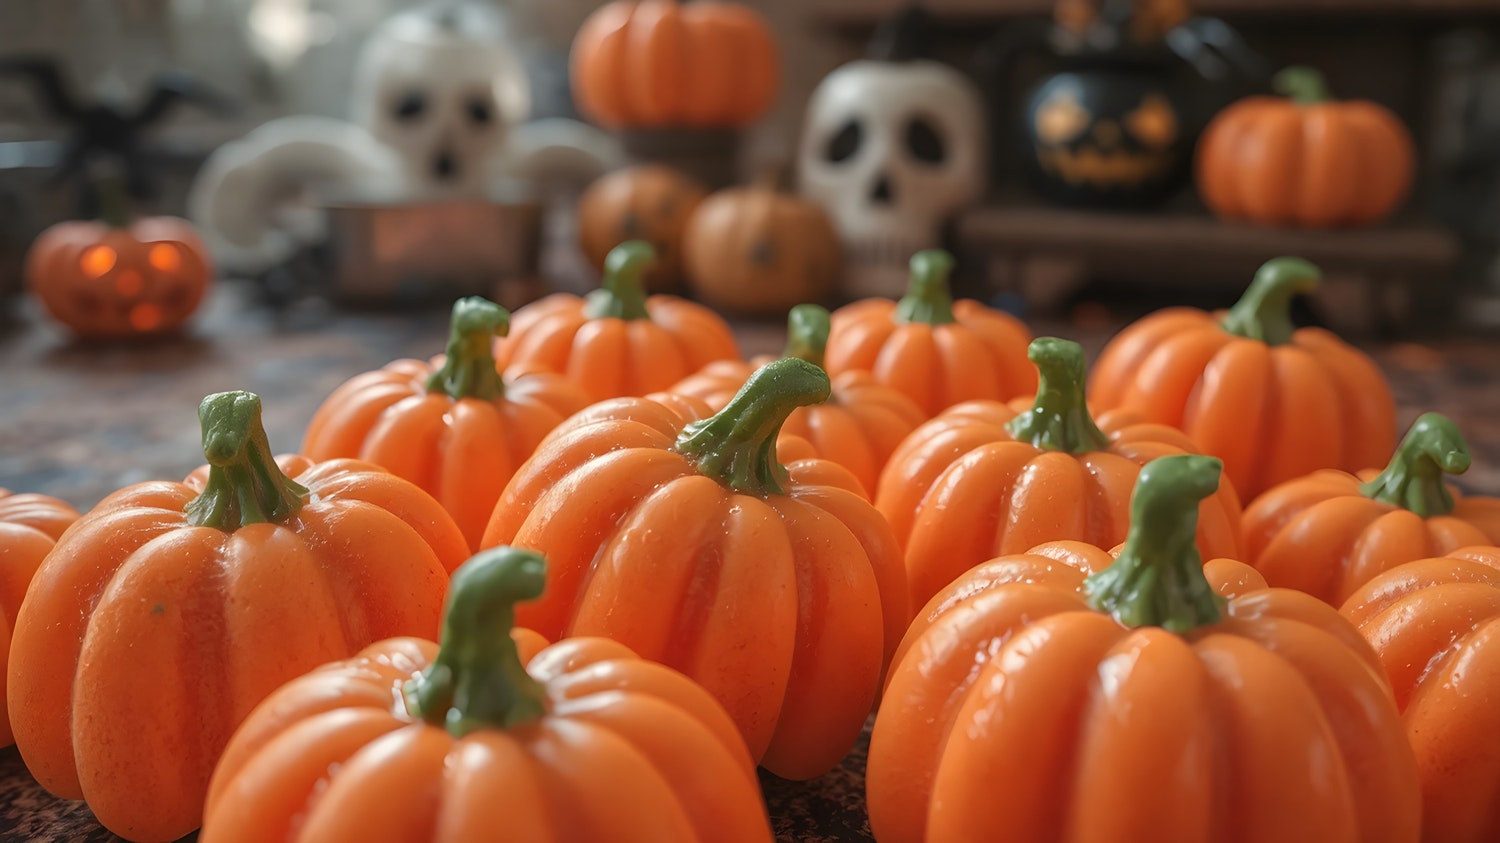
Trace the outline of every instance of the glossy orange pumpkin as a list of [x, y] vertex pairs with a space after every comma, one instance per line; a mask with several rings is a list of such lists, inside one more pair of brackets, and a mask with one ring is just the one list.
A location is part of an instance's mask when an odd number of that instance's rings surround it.
[[152, 217], [116, 224], [88, 221], [68, 221], [51, 226], [36, 239], [27, 255], [25, 273], [29, 287], [50, 315], [83, 339], [123, 339], [158, 335], [178, 330], [198, 308], [215, 278], [208, 252], [189, 221], [173, 217]]
[[1447, 843], [1486, 843], [1500, 838], [1500, 817], [1494, 809], [1500, 799], [1500, 751], [1494, 739], [1500, 727], [1500, 574], [1500, 547], [1477, 547], [1458, 550], [1445, 557], [1408, 562], [1376, 576], [1352, 594], [1341, 610], [1375, 648], [1391, 685], [1419, 766], [1423, 798], [1423, 840]]
[[[879, 483], [876, 504], [903, 545], [912, 606], [919, 606], [966, 570], [992, 556], [1019, 553], [1046, 541], [1075, 540], [1109, 548], [1124, 540], [1129, 526], [1129, 500], [1142, 466], [1161, 456], [1197, 452], [1197, 446], [1179, 431], [1161, 424], [1134, 423], [1127, 415], [1103, 416], [1097, 425], [1084, 402], [1085, 357], [1078, 343], [1045, 336], [1032, 342], [1029, 353], [1041, 376], [1037, 397], [1008, 404], [990, 401], [969, 402], [949, 409], [910, 434], [892, 455]], [[1224, 484], [1202, 504], [1197, 541], [1206, 557], [1239, 556], [1240, 504], [1231, 486]]]
[[202, 843], [321, 843], [336, 840], [392, 840], [467, 843], [484, 839], [545, 842], [654, 841], [769, 843], [772, 837], [749, 755], [731, 720], [705, 691], [676, 672], [640, 659], [622, 645], [605, 639], [576, 638], [550, 646], [537, 633], [514, 627], [514, 604], [540, 594], [546, 575], [539, 554], [504, 547], [479, 554], [454, 572], [440, 644], [408, 637], [375, 642], [350, 659], [319, 668], [283, 686], [253, 712], [231, 741], [215, 774], [206, 809]]
[[428, 362], [408, 359], [394, 361], [382, 369], [359, 375], [337, 388], [312, 416], [301, 453], [315, 461], [344, 457], [372, 462], [412, 482], [436, 498], [456, 521], [472, 549], [476, 547], [498, 497], [510, 477], [549, 431], [589, 402], [580, 389], [565, 377], [551, 373], [513, 372], [504, 377], [497, 371], [490, 342], [508, 331], [509, 315], [502, 307], [480, 298], [465, 298], [454, 305], [446, 354]]
[[646, 289], [654, 291], [674, 290], [683, 286], [682, 256], [684, 232], [693, 213], [707, 196], [707, 190], [694, 179], [671, 167], [655, 164], [644, 164], [611, 172], [594, 181], [579, 199], [577, 209], [579, 242], [584, 254], [595, 267], [602, 272], [609, 252], [621, 243], [639, 239], [651, 244], [657, 260], [644, 271], [642, 278]]
[[1369, 225], [1387, 218], [1409, 193], [1416, 168], [1415, 146], [1407, 127], [1387, 108], [1367, 100], [1333, 101], [1320, 73], [1310, 68], [1298, 67], [1283, 70], [1274, 80], [1281, 96], [1255, 96], [1232, 104], [1212, 120], [1202, 135], [1197, 154], [1197, 180], [1203, 200], [1218, 216], [1268, 225], [1316, 228]]
[[1188, 308], [1172, 308], [1155, 313], [1123, 329], [1100, 353], [1090, 379], [1089, 402], [1098, 413], [1124, 407], [1146, 420], [1180, 427], [1208, 454], [1221, 458], [1237, 493], [1248, 503], [1270, 487], [1326, 467], [1357, 471], [1386, 461], [1397, 440], [1395, 400], [1382, 372], [1370, 358], [1323, 328], [1294, 328], [1288, 311], [1293, 295], [1313, 291], [1321, 277], [1315, 266], [1296, 258], [1277, 258], [1262, 266], [1243, 298], [1225, 314]]
[[[1484, 529], [1466, 519], [1466, 510], [1483, 502], [1479, 499], [1458, 499], [1442, 478], [1466, 470], [1471, 462], [1467, 445], [1454, 424], [1441, 414], [1429, 413], [1418, 418], [1384, 470], [1367, 469], [1356, 475], [1328, 469], [1269, 489], [1246, 510], [1243, 525], [1248, 558], [1273, 586], [1296, 588], [1337, 606], [1370, 579], [1401, 563], [1441, 555], [1462, 547], [1492, 543]], [[1481, 507], [1480, 519], [1485, 519], [1494, 507]]]
[[585, 117], [611, 128], [741, 128], [754, 122], [772, 106], [778, 89], [780, 72], [776, 40], [764, 18], [749, 5], [711, 0], [680, 4], [675, 0], [616, 0], [597, 9], [581, 26], [571, 46], [570, 65], [574, 97]]
[[759, 369], [726, 408], [706, 420], [703, 402], [671, 395], [664, 402], [626, 398], [593, 406], [562, 424], [512, 479], [497, 507], [482, 544], [543, 548], [548, 555], [548, 588], [542, 599], [519, 608], [520, 623], [547, 636], [607, 636], [698, 681], [729, 710], [757, 762], [783, 778], [808, 779], [832, 769], [854, 744], [875, 697], [884, 664], [909, 619], [899, 550], [885, 520], [867, 501], [847, 489], [807, 484], [774, 458], [778, 428], [795, 407], [827, 399], [830, 381], [820, 367], [789, 357]]
[[[69, 504], [50, 496], [39, 494], [15, 494], [0, 487], [0, 705], [4, 702], [9, 646], [17, 615], [33, 575], [65, 530], [79, 518], [79, 513]], [[8, 716], [0, 709], [0, 748], [14, 742]]]
[[630, 241], [611, 250], [602, 287], [584, 298], [560, 292], [519, 308], [513, 315], [509, 336], [497, 342], [496, 356], [502, 368], [514, 367], [565, 374], [578, 385], [592, 402], [622, 396], [637, 396], [665, 389], [710, 362], [741, 356], [730, 326], [720, 316], [704, 306], [671, 296], [645, 296], [640, 275], [655, 257], [652, 248], [642, 241]]
[[1267, 588], [1254, 571], [1230, 559], [1204, 564], [1194, 546], [1196, 511], [1218, 482], [1218, 460], [1186, 454], [1155, 460], [1142, 471], [1132, 503], [1132, 532], [1117, 556], [1081, 543], [1058, 542], [979, 565], [936, 596], [918, 615], [899, 650], [873, 726], [866, 784], [871, 827], [880, 843], [1027, 841], [1194, 843], [1231, 840], [1243, 843], [1416, 843], [1421, 813], [1416, 766], [1375, 653], [1337, 611], [1297, 591]]
[[826, 355], [826, 367], [833, 376], [849, 370], [870, 370], [876, 379], [908, 395], [930, 417], [957, 403], [977, 399], [1007, 400], [1036, 391], [1036, 374], [1025, 354], [1031, 335], [1017, 318], [969, 299], [953, 301], [947, 280], [954, 261], [945, 251], [919, 251], [911, 260], [911, 284], [905, 297], [898, 301], [871, 297], [835, 310]]
[[352, 654], [375, 640], [397, 635], [431, 635], [439, 621], [448, 573], [468, 556], [462, 535], [442, 507], [417, 487], [371, 465], [347, 459], [314, 464], [300, 456], [272, 459], [256, 395], [240, 392], [208, 396], [200, 408], [207, 465], [183, 482], [140, 483], [112, 493], [68, 530], [37, 571], [17, 619], [8, 674], [8, 702], [19, 753], [40, 785], [62, 798], [85, 799], [103, 826], [132, 841], [172, 841], [198, 827], [211, 771], [231, 733], [252, 707], [283, 682], [317, 665]]
[[[876, 381], [868, 372], [849, 371], [831, 379], [831, 395], [826, 402], [797, 408], [783, 424], [780, 442], [788, 436], [802, 437], [810, 447], [791, 456], [779, 449], [782, 459], [817, 457], [830, 460], [852, 471], [867, 498], [873, 495], [886, 460], [904, 438], [926, 419], [919, 408], [903, 394]], [[754, 371], [772, 360], [765, 356], [748, 362], [718, 361], [673, 386], [669, 391], [702, 399], [715, 413], [726, 405]], [[792, 308], [788, 320], [788, 344], [783, 356], [797, 357], [821, 366], [829, 330], [829, 312], [816, 305], [804, 304]]]

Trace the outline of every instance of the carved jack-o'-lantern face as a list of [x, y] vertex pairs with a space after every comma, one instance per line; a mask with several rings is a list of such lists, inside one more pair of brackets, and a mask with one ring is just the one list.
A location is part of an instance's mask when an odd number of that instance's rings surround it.
[[1185, 22], [1190, 14], [1186, 0], [1058, 0], [1054, 5], [1053, 19], [1057, 26], [1073, 37], [1089, 42], [1102, 41], [1101, 46], [1114, 46], [1126, 39], [1138, 45], [1158, 41], [1168, 32]]
[[156, 335], [178, 329], [200, 305], [212, 277], [205, 250], [187, 221], [171, 218], [144, 218], [127, 228], [113, 228], [94, 222], [65, 222], [48, 229], [36, 241], [27, 257], [27, 282], [48, 312], [79, 336], [86, 338], [124, 338]]
[[1102, 86], [1091, 87], [1062, 76], [1039, 91], [1033, 102], [1030, 127], [1039, 165], [1050, 176], [1070, 186], [1098, 190], [1133, 190], [1169, 176], [1179, 163], [1183, 144], [1181, 122], [1177, 109], [1164, 93], [1157, 90], [1112, 90]]

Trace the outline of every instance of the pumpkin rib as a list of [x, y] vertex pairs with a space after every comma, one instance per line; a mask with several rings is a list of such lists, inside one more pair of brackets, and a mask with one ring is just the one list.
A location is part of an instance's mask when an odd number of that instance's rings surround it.
[[1272, 406], [1276, 400], [1276, 391], [1272, 386], [1272, 349], [1259, 342], [1231, 342], [1223, 345], [1202, 368], [1203, 374], [1182, 416], [1184, 429], [1202, 451], [1218, 456], [1231, 466], [1247, 466], [1247, 470], [1228, 479], [1236, 489], [1259, 487], [1259, 456], [1270, 451], [1272, 432]]
[[1194, 427], [1187, 418], [1189, 404], [1201, 373], [1226, 345], [1232, 344], [1236, 339], [1223, 331], [1214, 329], [1187, 330], [1163, 339], [1141, 362], [1137, 372], [1127, 379], [1128, 391], [1120, 406], [1140, 409], [1145, 420], [1180, 425], [1189, 436], [1194, 436]]
[[1305, 327], [1297, 330], [1294, 342], [1316, 356], [1320, 363], [1332, 374], [1332, 385], [1337, 392], [1340, 404], [1347, 409], [1350, 422], [1359, 421], [1345, 426], [1341, 457], [1341, 465], [1362, 468], [1378, 465], [1388, 458], [1391, 445], [1397, 438], [1395, 400], [1379, 369], [1372, 360], [1350, 347], [1332, 333], [1320, 328]]
[[327, 786], [302, 824], [299, 836], [303, 841], [396, 839], [411, 840], [430, 838], [437, 821], [439, 794], [448, 747], [446, 736], [429, 730], [403, 728], [390, 731], [357, 750], [339, 768], [338, 775], [329, 777]]
[[1299, 180], [1300, 194], [1296, 202], [1296, 207], [1302, 221], [1315, 227], [1329, 227], [1348, 217], [1357, 204], [1361, 166], [1360, 146], [1349, 126], [1343, 108], [1336, 106], [1307, 108], [1302, 114], [1300, 143], [1304, 156]]
[[1163, 309], [1147, 315], [1115, 335], [1104, 352], [1097, 356], [1088, 379], [1088, 396], [1091, 407], [1112, 409], [1124, 405], [1127, 393], [1131, 390], [1134, 376], [1163, 342], [1171, 337], [1215, 324], [1213, 316], [1203, 311], [1180, 307]]

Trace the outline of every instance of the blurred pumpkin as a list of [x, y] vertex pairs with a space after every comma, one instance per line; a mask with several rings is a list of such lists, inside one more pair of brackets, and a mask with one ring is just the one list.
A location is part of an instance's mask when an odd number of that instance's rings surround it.
[[603, 176], [591, 184], [580, 199], [577, 212], [580, 245], [586, 257], [601, 273], [610, 250], [626, 241], [642, 240], [651, 244], [656, 254], [656, 263], [645, 271], [643, 280], [648, 291], [673, 290], [682, 284], [681, 244], [690, 216], [708, 194], [700, 183], [672, 167], [656, 164], [646, 164], [618, 170]]

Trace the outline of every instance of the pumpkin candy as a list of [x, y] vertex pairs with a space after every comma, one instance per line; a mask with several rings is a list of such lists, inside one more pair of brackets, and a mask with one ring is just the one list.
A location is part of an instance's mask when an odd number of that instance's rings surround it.
[[[1440, 414], [1429, 413], [1417, 418], [1384, 471], [1368, 469], [1356, 475], [1334, 470], [1320, 471], [1269, 489], [1246, 510], [1243, 524], [1248, 558], [1272, 585], [1303, 590], [1337, 607], [1369, 579], [1401, 563], [1442, 555], [1457, 548], [1493, 543], [1482, 525], [1493, 525], [1493, 508], [1480, 499], [1458, 499], [1442, 478], [1467, 470], [1471, 460], [1467, 445], [1453, 422]], [[1477, 506], [1479, 524], [1469, 522], [1466, 510]]]
[[749, 6], [712, 0], [680, 4], [675, 0], [616, 0], [597, 9], [581, 26], [571, 45], [570, 64], [573, 94], [583, 115], [607, 127], [658, 128], [741, 128], [754, 122], [773, 104], [779, 82], [779, 62], [775, 38], [762, 16]]
[[8, 675], [8, 702], [19, 753], [40, 785], [60, 797], [86, 800], [103, 826], [132, 841], [172, 841], [198, 827], [211, 771], [232, 731], [256, 703], [291, 677], [389, 636], [431, 634], [438, 626], [448, 573], [468, 556], [462, 534], [438, 503], [415, 486], [369, 464], [347, 459], [315, 463], [297, 455], [274, 460], [261, 421], [259, 398], [233, 391], [205, 397], [200, 409], [206, 465], [182, 483], [159, 481], [132, 485], [108, 496], [65, 533], [36, 573], [16, 621]]
[[[1045, 541], [1076, 540], [1109, 548], [1126, 539], [1131, 494], [1142, 466], [1159, 457], [1198, 451], [1196, 445], [1179, 431], [1161, 424], [1133, 423], [1127, 413], [1101, 417], [1103, 428], [1092, 418], [1084, 401], [1085, 356], [1078, 343], [1046, 336], [1033, 341], [1028, 352], [1041, 378], [1036, 398], [1007, 404], [979, 400], [955, 406], [914, 430], [895, 450], [881, 478], [875, 502], [903, 545], [912, 606], [919, 606], [970, 567], [994, 556], [1022, 552]], [[1197, 541], [1208, 557], [1239, 555], [1240, 506], [1232, 488], [1224, 484], [1202, 504]]]
[[1241, 300], [1225, 314], [1174, 307], [1155, 313], [1123, 329], [1100, 353], [1090, 380], [1089, 402], [1099, 412], [1125, 407], [1146, 420], [1180, 427], [1207, 453], [1221, 458], [1237, 493], [1248, 502], [1272, 486], [1326, 467], [1354, 471], [1384, 462], [1396, 442], [1396, 405], [1389, 386], [1375, 362], [1331, 333], [1316, 327], [1293, 328], [1289, 310], [1292, 296], [1314, 290], [1321, 276], [1314, 265], [1297, 258], [1275, 258], [1262, 266]]
[[1036, 373], [1026, 360], [1026, 347], [1031, 338], [1025, 326], [1014, 317], [970, 299], [952, 301], [948, 278], [954, 261], [947, 252], [929, 249], [912, 256], [910, 286], [902, 300], [871, 298], [849, 304], [834, 312], [825, 365], [832, 375], [855, 369], [870, 371], [879, 382], [892, 386], [910, 397], [930, 417], [954, 404], [973, 399], [1005, 400], [1035, 392]]
[[1334, 101], [1320, 73], [1308, 67], [1291, 67], [1278, 73], [1273, 83], [1282, 96], [1254, 96], [1231, 105], [1213, 119], [1203, 133], [1197, 153], [1198, 182], [1204, 203], [1219, 216], [1269, 225], [1317, 228], [1374, 224], [1388, 216], [1409, 193], [1415, 170], [1415, 149], [1411, 135], [1400, 119], [1381, 105], [1366, 100]]
[[562, 424], [510, 481], [481, 544], [545, 548], [549, 562], [547, 593], [518, 610], [520, 623], [549, 637], [598, 635], [614, 639], [697, 680], [724, 705], [744, 736], [753, 758], [783, 778], [808, 779], [832, 769], [853, 745], [874, 700], [883, 665], [909, 619], [899, 550], [886, 522], [866, 500], [844, 488], [808, 484], [774, 458], [778, 429], [795, 407], [826, 400], [830, 384], [823, 370], [801, 359], [784, 358], [759, 369], [722, 411], [706, 419], [703, 402], [672, 395], [661, 401], [628, 398], [593, 406]]
[[1447, 843], [1486, 843], [1500, 838], [1500, 817], [1494, 809], [1500, 802], [1500, 751], [1495, 736], [1500, 730], [1500, 564], [1500, 547], [1458, 549], [1444, 557], [1408, 562], [1381, 573], [1355, 591], [1341, 609], [1375, 649], [1388, 678], [1418, 764], [1423, 798], [1423, 840]]
[[647, 289], [657, 291], [675, 289], [682, 285], [682, 249], [684, 232], [694, 211], [707, 195], [706, 189], [690, 177], [670, 167], [656, 164], [644, 164], [608, 173], [593, 182], [579, 199], [577, 212], [580, 247], [590, 262], [602, 273], [609, 252], [624, 241], [641, 240], [650, 243], [657, 260], [643, 272], [643, 283]]
[[[7, 666], [9, 645], [17, 614], [34, 573], [66, 529], [79, 518], [79, 513], [70, 505], [51, 496], [27, 493], [15, 494], [0, 487], [0, 705], [6, 688], [4, 672]], [[0, 746], [7, 746], [15, 742], [7, 716], [0, 709]]]
[[454, 572], [439, 644], [409, 637], [379, 641], [349, 659], [318, 668], [275, 691], [238, 729], [215, 772], [206, 807], [202, 843], [320, 843], [333, 840], [478, 841], [763, 841], [772, 839], [750, 758], [730, 719], [705, 691], [683, 677], [605, 639], [575, 638], [548, 647], [538, 634], [515, 626], [514, 604], [540, 594], [546, 577], [541, 555], [508, 547], [481, 552]]
[[1130, 534], [1117, 556], [1077, 542], [1052, 543], [975, 567], [932, 599], [919, 614], [898, 651], [873, 727], [866, 780], [871, 827], [880, 843], [996, 841], [1315, 843], [1415, 843], [1420, 820], [1416, 765], [1373, 651], [1335, 610], [1297, 591], [1267, 588], [1254, 571], [1230, 559], [1204, 564], [1194, 545], [1198, 507], [1219, 482], [1219, 460], [1182, 454], [1158, 459], [1142, 469], [1132, 502]]
[[407, 359], [394, 361], [378, 371], [361, 374], [337, 388], [313, 415], [301, 452], [310, 459], [357, 458], [373, 463], [411, 481], [436, 498], [453, 517], [472, 547], [476, 547], [495, 504], [509, 477], [553, 427], [588, 403], [580, 389], [565, 377], [550, 373], [515, 371], [505, 378], [497, 371], [491, 345], [492, 337], [508, 332], [509, 314], [503, 307], [474, 296], [454, 303], [446, 354], [429, 362]]
[[[810, 445], [807, 451], [798, 451], [794, 457], [778, 449], [782, 459], [818, 457], [838, 463], [853, 473], [867, 497], [876, 489], [881, 469], [900, 441], [926, 419], [919, 408], [903, 394], [876, 381], [868, 372], [847, 371], [831, 379], [831, 394], [827, 401], [795, 409], [782, 426], [780, 443], [788, 436], [800, 436]], [[673, 386], [670, 391], [703, 399], [714, 412], [723, 408], [757, 368], [771, 361], [760, 356], [748, 362], [718, 360]], [[788, 317], [788, 344], [782, 356], [799, 358], [821, 366], [829, 332], [829, 311], [817, 305], [805, 304], [792, 308]]]
[[708, 308], [676, 297], [661, 295], [647, 297], [641, 285], [641, 275], [654, 259], [654, 249], [642, 241], [630, 241], [612, 249], [606, 263], [602, 288], [584, 298], [559, 292], [516, 310], [508, 337], [498, 341], [496, 356], [502, 368], [516, 367], [564, 374], [580, 386], [590, 401], [662, 391], [713, 360], [740, 358], [738, 347], [728, 323]]

